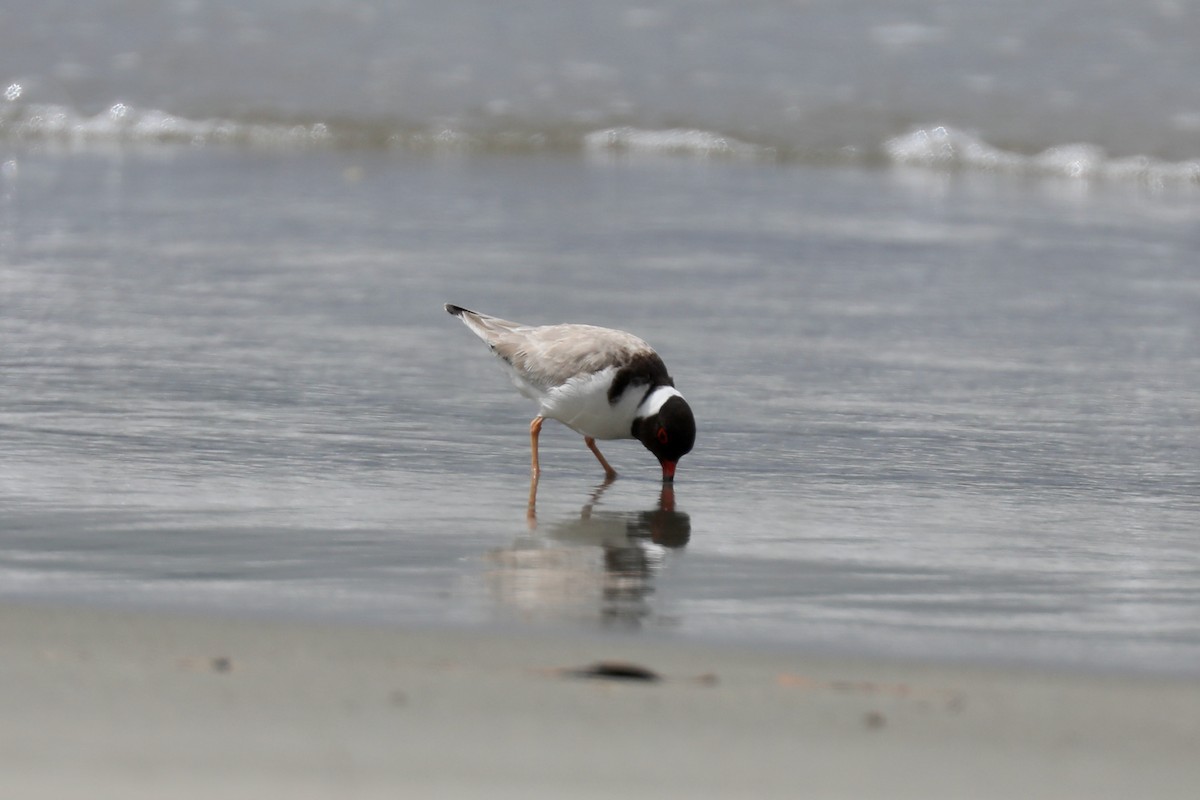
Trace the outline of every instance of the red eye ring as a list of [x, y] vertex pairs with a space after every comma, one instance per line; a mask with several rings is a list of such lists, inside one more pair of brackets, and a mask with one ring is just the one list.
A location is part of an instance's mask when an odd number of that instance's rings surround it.
[[667, 431], [664, 427], [659, 427], [656, 433], [656, 437], [657, 441], [661, 444], [667, 444], [669, 439]]

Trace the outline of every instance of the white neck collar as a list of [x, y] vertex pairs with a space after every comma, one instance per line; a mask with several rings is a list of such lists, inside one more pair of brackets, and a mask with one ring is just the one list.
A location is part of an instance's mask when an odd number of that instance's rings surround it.
[[683, 397], [673, 386], [657, 386], [645, 398], [637, 409], [637, 418], [643, 418], [652, 416], [658, 412], [668, 399], [675, 397]]

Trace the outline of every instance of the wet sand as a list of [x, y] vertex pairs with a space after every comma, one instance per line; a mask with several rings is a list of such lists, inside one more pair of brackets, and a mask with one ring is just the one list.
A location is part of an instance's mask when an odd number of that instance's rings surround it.
[[6, 720], [0, 735], [0, 795], [25, 798], [503, 797], [779, 797], [1062, 798], [1193, 797], [1200, 773], [1200, 682], [830, 659], [782, 651], [757, 651], [619, 637], [591, 638], [452, 630], [401, 630], [8, 605], [0, 608], [0, 699]]

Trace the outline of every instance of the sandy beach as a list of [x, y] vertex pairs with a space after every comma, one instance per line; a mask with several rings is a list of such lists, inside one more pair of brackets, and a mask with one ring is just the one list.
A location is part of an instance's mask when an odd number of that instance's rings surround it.
[[9, 605], [0, 609], [3, 729], [0, 747], [0, 795], [25, 798], [626, 797], [1192, 798], [1200, 776], [1200, 686], [1197, 682], [832, 660], [778, 651], [752, 651], [642, 640], [332, 626]]

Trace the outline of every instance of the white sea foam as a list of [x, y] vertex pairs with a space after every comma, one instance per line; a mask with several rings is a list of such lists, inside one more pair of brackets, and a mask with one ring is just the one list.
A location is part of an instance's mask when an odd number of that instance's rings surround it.
[[[444, 150], [530, 150], [580, 147], [586, 155], [628, 154], [704, 158], [771, 159], [788, 152], [705, 130], [692, 128], [653, 129], [630, 126], [606, 128], [583, 134], [567, 129], [522, 127], [464, 132], [443, 126], [405, 128], [385, 121], [344, 120], [335, 125], [317, 120], [289, 122], [193, 118], [116, 101], [98, 114], [85, 114], [65, 105], [24, 103], [22, 87], [13, 83], [3, 95], [9, 102], [0, 105], [0, 139], [44, 143], [69, 147], [154, 144], [244, 146], [287, 149], [338, 146], [373, 146]], [[919, 128], [883, 142], [882, 151], [893, 164], [943, 170], [972, 170], [1035, 176], [1137, 182], [1153, 185], [1200, 183], [1200, 160], [1167, 161], [1146, 156], [1114, 158], [1098, 145], [1079, 143], [1054, 146], [1032, 155], [996, 147], [977, 134], [947, 125]]]
[[950, 170], [961, 169], [1083, 179], [1134, 181], [1156, 184], [1189, 182], [1200, 183], [1200, 160], [1169, 162], [1145, 156], [1113, 158], [1102, 148], [1092, 144], [1078, 143], [1052, 147], [1031, 156], [995, 147], [976, 135], [948, 126], [934, 126], [915, 130], [885, 142], [884, 149], [893, 164]]
[[704, 130], [675, 128], [671, 129], [654, 130], [631, 127], [617, 127], [595, 131], [586, 135], [583, 141], [585, 150], [592, 153], [609, 152], [623, 152], [696, 156], [743, 157], [751, 158], [770, 154], [768, 149], [743, 142], [733, 138]]
[[330, 138], [328, 127], [322, 123], [299, 124], [271, 123], [245, 123], [224, 119], [192, 119], [156, 109], [142, 109], [118, 102], [99, 114], [85, 115], [67, 106], [48, 104], [15, 105], [0, 111], [0, 137], [20, 140], [75, 145], [106, 143], [230, 144], [276, 145], [296, 146], [326, 143]]

